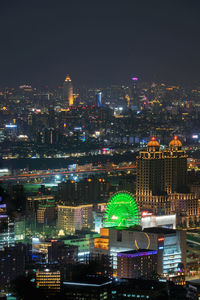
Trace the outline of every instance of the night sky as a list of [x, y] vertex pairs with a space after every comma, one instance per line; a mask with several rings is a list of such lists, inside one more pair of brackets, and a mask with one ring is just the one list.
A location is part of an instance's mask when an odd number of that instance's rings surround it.
[[0, 30], [1, 34], [0, 55], [0, 85], [15, 86], [22, 83], [31, 83], [35, 86], [44, 85], [54, 86], [61, 85], [66, 74], [70, 73], [74, 84], [106, 84], [124, 82], [133, 76], [137, 76], [143, 81], [166, 81], [170, 83], [199, 83], [200, 57], [200, 1], [196, 0], [120, 0], [92, 0], [80, 0], [34, 0], [1, 0], [0, 11]]

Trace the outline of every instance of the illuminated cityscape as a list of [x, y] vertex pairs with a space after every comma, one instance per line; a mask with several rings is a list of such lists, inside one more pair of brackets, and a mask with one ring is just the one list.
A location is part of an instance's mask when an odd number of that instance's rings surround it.
[[21, 0], [11, 5], [7, 2], [2, 4], [0, 23], [2, 31], [0, 82], [0, 300], [52, 299], [93, 300], [125, 299], [150, 300], [200, 300], [200, 97], [199, 68], [199, 14], [200, 4], [181, 0], [164, 2], [155, 0], [149, 2], [144, 0], [95, 2], [89, 1], [35, 1], [33, 6], [29, 1]]

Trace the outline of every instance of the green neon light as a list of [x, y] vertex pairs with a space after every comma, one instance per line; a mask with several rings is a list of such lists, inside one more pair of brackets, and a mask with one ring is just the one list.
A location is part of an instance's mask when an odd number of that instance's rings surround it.
[[136, 202], [131, 194], [127, 192], [119, 192], [112, 196], [112, 197], [109, 202], [105, 214], [104, 226], [107, 227], [128, 227], [141, 224], [140, 223], [140, 219], [138, 207], [136, 203]]

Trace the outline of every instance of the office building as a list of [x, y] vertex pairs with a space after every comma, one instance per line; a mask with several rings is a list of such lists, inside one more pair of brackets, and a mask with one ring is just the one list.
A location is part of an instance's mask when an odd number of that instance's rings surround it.
[[98, 102], [97, 100], [98, 104], [97, 102], [98, 106], [98, 107], [102, 107], [102, 93], [100, 90], [97, 95]]
[[110, 296], [109, 290], [111, 286], [112, 282], [111, 280], [102, 278], [94, 278], [88, 277], [78, 282], [70, 281], [64, 281], [63, 284], [64, 295], [65, 295], [67, 299], [72, 300], [76, 299], [77, 300], [83, 300], [81, 299], [88, 300], [92, 299], [95, 300], [103, 300], [110, 299], [109, 294]]
[[60, 292], [61, 282], [61, 276], [60, 271], [58, 271], [47, 269], [43, 269], [45, 270], [38, 270], [36, 273], [36, 283], [37, 287], [44, 291], [47, 294], [52, 295], [58, 293], [56, 292]]
[[117, 256], [117, 275], [118, 279], [122, 278], [126, 278], [135, 279], [140, 278], [147, 279], [152, 278], [153, 274], [157, 274], [157, 261], [158, 259], [157, 254], [157, 250], [152, 251], [143, 249], [139, 249], [137, 250], [127, 251], [118, 253]]
[[171, 141], [169, 145], [169, 149], [165, 150], [160, 150], [160, 145], [158, 141], [153, 137], [150, 142], [148, 142], [146, 151], [140, 151], [139, 155], [137, 158], [137, 177], [136, 194], [138, 197], [143, 195], [147, 196], [152, 195], [160, 195], [173, 193], [177, 193], [186, 192], [187, 163], [187, 157], [182, 149], [182, 144], [176, 137]]
[[39, 205], [46, 205], [54, 202], [54, 196], [52, 195], [44, 195], [40, 194], [42, 195], [29, 196], [27, 197], [26, 204], [26, 216], [32, 218], [34, 218], [35, 217], [37, 213], [37, 209], [39, 208]]
[[40, 224], [53, 224], [51, 223], [55, 220], [56, 212], [56, 208], [55, 201], [53, 200], [47, 200], [46, 204], [39, 204], [39, 206], [37, 210], [37, 222]]
[[169, 195], [169, 198], [171, 206], [171, 212], [172, 214], [176, 214], [177, 224], [178, 224], [184, 227], [193, 227], [198, 226], [198, 225], [200, 221], [200, 200], [198, 196], [196, 194], [192, 193], [174, 193]]
[[6, 214], [7, 208], [6, 204], [0, 204], [0, 215], [2, 215]]
[[41, 253], [43, 257], [45, 262], [47, 262], [48, 258], [48, 248], [51, 247], [52, 244], [51, 241], [47, 241], [39, 238], [40, 237], [32, 237], [32, 252], [37, 255], [39, 253]]
[[190, 223], [199, 223], [199, 208], [198, 197], [194, 194], [188, 193], [187, 180], [187, 157], [185, 153], [182, 149], [182, 144], [176, 136], [169, 144], [169, 148], [164, 150], [160, 150], [160, 143], [153, 137], [150, 142], [148, 142], [146, 151], [140, 151], [137, 161], [136, 195], [136, 200], [141, 210], [146, 209], [151, 211], [156, 215], [162, 215], [177, 214], [177, 224], [182, 225], [186, 224], [188, 227]]
[[68, 106], [73, 106], [74, 101], [73, 96], [73, 87], [71, 79], [69, 75], [67, 75], [64, 82], [63, 87], [63, 97], [66, 102]]
[[85, 178], [77, 182], [77, 181], [73, 180], [69, 180], [65, 182], [63, 182], [58, 185], [58, 199], [62, 202], [68, 205], [74, 204], [96, 203], [105, 201], [109, 194], [109, 190], [111, 185], [103, 176], [101, 178], [97, 178], [94, 176], [90, 176], [89, 178]]
[[138, 79], [137, 77], [133, 77], [132, 80], [131, 98], [131, 107], [135, 108], [133, 107], [135, 107], [139, 108], [141, 103], [140, 102], [139, 91], [138, 86], [137, 82], [138, 84]]
[[88, 205], [66, 206], [59, 205], [57, 206], [58, 210], [58, 221], [57, 226], [58, 230], [62, 230], [67, 233], [70, 234], [74, 234], [76, 230], [89, 229], [93, 228], [93, 214], [92, 216], [93, 205], [91, 204], [86, 204]]
[[159, 142], [153, 138], [147, 145], [147, 151], [140, 151], [139, 155], [137, 158], [137, 167], [136, 190], [136, 198], [138, 205], [142, 208], [148, 209], [152, 209], [153, 205], [153, 210], [155, 214], [161, 213], [166, 214], [170, 214], [170, 204], [168, 198], [164, 189], [164, 165], [162, 157], [162, 152], [160, 151], [160, 147]]
[[26, 260], [28, 254], [27, 247], [27, 246], [22, 244], [18, 244], [18, 245], [11, 247], [3, 247], [5, 248], [0, 250], [0, 291], [10, 286], [11, 282], [20, 276], [24, 275], [25, 269], [25, 258]]
[[122, 279], [118, 281], [117, 281], [112, 285], [110, 299], [120, 300], [125, 299], [143, 300], [164, 299], [168, 299], [169, 291], [166, 282], [160, 282], [157, 280], [134, 279], [133, 279]]
[[90, 250], [93, 245], [93, 239], [97, 237], [98, 235], [97, 233], [87, 232], [78, 232], [77, 235], [75, 235], [71, 236], [71, 238], [68, 236], [63, 240], [66, 246], [73, 246], [78, 247], [78, 261], [84, 261], [88, 258], [90, 254]]
[[25, 227], [26, 229], [25, 218], [23, 217], [19, 218], [15, 218], [14, 225], [14, 231], [15, 237], [15, 241], [20, 241], [24, 240], [25, 236]]
[[4, 203], [3, 205], [2, 203], [1, 208], [4, 207], [2, 213], [0, 213], [0, 250], [5, 247], [7, 247], [14, 246], [15, 242], [15, 237], [14, 224], [12, 221], [4, 211], [6, 210], [6, 207]]
[[48, 246], [48, 263], [63, 265], [67, 265], [72, 264], [76, 262], [78, 258], [78, 246], [72, 245], [67, 245], [62, 241], [51, 240], [51, 246]]

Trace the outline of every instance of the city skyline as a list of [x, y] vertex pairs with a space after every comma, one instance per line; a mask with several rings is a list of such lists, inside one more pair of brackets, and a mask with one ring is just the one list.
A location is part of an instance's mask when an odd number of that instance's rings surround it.
[[160, 1], [156, 0], [97, 1], [63, 0], [21, 1], [7, 0], [2, 3], [0, 13], [1, 42], [0, 53], [0, 281], [0, 299], [67, 299], [76, 300], [91, 299], [96, 300], [105, 299], [152, 299], [173, 300], [200, 299], [200, 106], [199, 61], [200, 40], [198, 36], [200, 27], [199, 16], [200, 2], [181, 0]]

